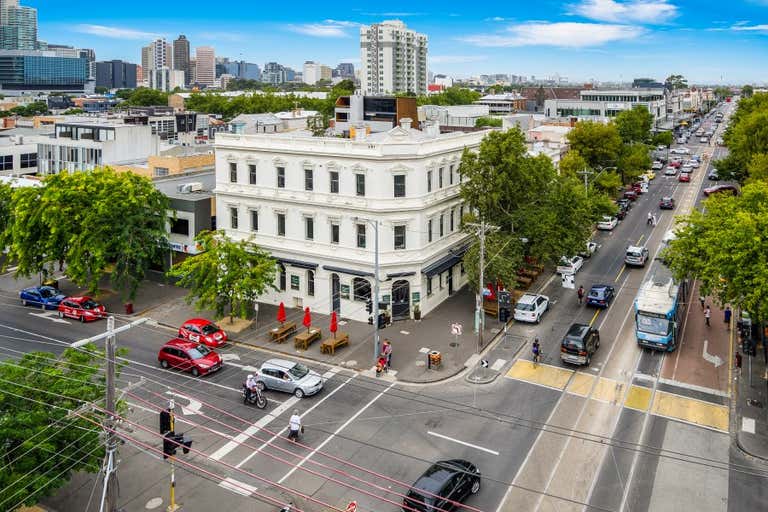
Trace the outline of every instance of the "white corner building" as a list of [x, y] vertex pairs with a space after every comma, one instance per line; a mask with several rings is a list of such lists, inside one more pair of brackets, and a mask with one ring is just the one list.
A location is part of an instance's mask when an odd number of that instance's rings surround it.
[[386, 132], [367, 135], [364, 128], [357, 130], [357, 139], [314, 137], [293, 133], [271, 134], [218, 134], [216, 140], [216, 203], [217, 227], [234, 239], [250, 239], [279, 260], [278, 291], [267, 292], [260, 301], [296, 307], [310, 307], [312, 311], [327, 314], [334, 310], [344, 318], [367, 321], [366, 305], [374, 290], [375, 222], [379, 225], [380, 299], [395, 320], [412, 317], [416, 305], [424, 316], [467, 283], [462, 260], [471, 238], [460, 230], [461, 216], [466, 212], [459, 195], [461, 179], [458, 170], [463, 149], [477, 149], [486, 132], [440, 134], [435, 124], [422, 131], [410, 128], [411, 119], [403, 118], [400, 125]]
[[386, 95], [401, 92], [407, 92], [415, 94], [426, 94], [428, 86], [428, 69], [427, 65], [428, 39], [426, 35], [407, 29], [404, 23], [398, 20], [391, 20], [376, 24], [360, 27], [361, 69], [360, 79], [363, 95]]

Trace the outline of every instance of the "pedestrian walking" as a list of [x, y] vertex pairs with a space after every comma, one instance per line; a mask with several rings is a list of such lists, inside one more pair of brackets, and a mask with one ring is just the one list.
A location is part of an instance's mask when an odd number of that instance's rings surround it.
[[730, 325], [731, 318], [732, 314], [732, 312], [729, 306], [726, 306], [725, 310], [724, 311], [724, 321], [727, 326]]
[[303, 428], [301, 424], [301, 418], [299, 414], [298, 410], [294, 410], [293, 414], [289, 420], [289, 433], [288, 438], [289, 440], [298, 441], [300, 431], [303, 431]]
[[742, 357], [741, 353], [737, 351], [735, 355], [735, 367], [739, 375], [741, 374], [742, 362]]
[[706, 326], [710, 326], [711, 309], [709, 305], [707, 305], [705, 310], [704, 313], [705, 320], [706, 324]]
[[699, 296], [699, 300], [701, 305], [702, 310], [706, 309], [705, 308], [705, 300], [704, 296], [700, 294]]
[[578, 290], [577, 291], [578, 301], [579, 305], [581, 305], [583, 301], [583, 299], [585, 292], [583, 286], [580, 286]]
[[383, 343], [382, 353], [386, 359], [386, 365], [385, 372], [389, 370], [391, 366], [392, 349], [392, 345], [389, 339], [385, 339]]
[[648, 212], [647, 221], [647, 225], [651, 225], [653, 221], [653, 216], [652, 212]]

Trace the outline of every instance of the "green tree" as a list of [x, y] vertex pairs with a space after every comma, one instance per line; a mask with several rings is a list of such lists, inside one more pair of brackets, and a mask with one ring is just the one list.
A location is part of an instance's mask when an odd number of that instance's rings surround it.
[[652, 162], [649, 155], [648, 147], [643, 144], [635, 144], [631, 145], [625, 145], [622, 150], [617, 167], [622, 176], [622, 180], [629, 180], [633, 181], [641, 174], [650, 168]]
[[622, 139], [616, 126], [612, 123], [607, 124], [590, 121], [582, 121], [577, 123], [567, 136], [572, 150], [578, 151], [585, 160], [590, 168], [597, 170], [616, 165], [622, 148]]
[[667, 88], [675, 90], [678, 89], [684, 89], [688, 88], [688, 83], [684, 76], [679, 74], [672, 74], [665, 80], [665, 84]]
[[768, 154], [764, 153], [758, 153], [753, 155], [747, 166], [747, 170], [748, 178], [746, 179], [746, 183], [751, 183], [759, 181], [768, 183]]
[[66, 115], [73, 115], [82, 114], [86, 111], [80, 108], [71, 108], [66, 110], [63, 114]]
[[28, 277], [38, 273], [49, 274], [57, 262], [60, 267], [66, 264], [68, 278], [95, 294], [100, 279], [109, 270], [112, 286], [119, 291], [125, 300], [134, 300], [139, 285], [152, 264], [168, 253], [167, 236], [168, 198], [158, 191], [149, 179], [130, 173], [120, 173], [107, 168], [87, 172], [61, 173], [45, 178], [45, 187], [16, 189], [11, 206], [13, 221], [9, 236], [9, 259], [16, 261], [18, 275]]
[[440, 93], [432, 95], [422, 95], [417, 98], [417, 105], [441, 105], [445, 106], [458, 105], [469, 105], [481, 98], [481, 94], [473, 90], [457, 86], [447, 88]]
[[740, 182], [744, 182], [748, 176], [748, 166], [755, 154], [768, 154], [768, 94], [759, 93], [739, 102], [739, 106], [727, 131], [724, 138], [730, 152], [725, 158], [713, 163], [726, 179], [734, 179]]
[[746, 98], [750, 98], [754, 93], [754, 88], [750, 85], [746, 85], [742, 87], [741, 94], [743, 96]]
[[168, 93], [158, 90], [143, 87], [134, 90], [126, 100], [126, 104], [132, 106], [149, 106], [168, 105]]
[[678, 278], [698, 278], [703, 293], [715, 296], [720, 303], [734, 305], [747, 311], [760, 321], [768, 320], [768, 240], [765, 235], [768, 230], [768, 182], [756, 182], [744, 186], [741, 195], [736, 197], [724, 194], [714, 195], [705, 201], [706, 211], [694, 210], [691, 214], [680, 219], [677, 229], [677, 238], [671, 243], [666, 255], [671, 269]]
[[[90, 421], [70, 413], [84, 404], [98, 402], [104, 395], [103, 352], [88, 344], [83, 350], [66, 349], [60, 357], [44, 352], [33, 352], [16, 361], [8, 360], [0, 364], [0, 465], [0, 510], [14, 510], [21, 505], [31, 505], [48, 496], [67, 483], [75, 472], [82, 471], [96, 473], [104, 456], [103, 443], [100, 438], [101, 429]], [[97, 415], [96, 422], [102, 421]]]
[[673, 136], [672, 132], [668, 131], [663, 131], [655, 134], [652, 139], [652, 143], [655, 147], [660, 145], [670, 147], [673, 143]]
[[732, 92], [730, 88], [722, 86], [715, 88], [713, 92], [716, 98], [720, 100], [721, 100], [732, 95]]
[[619, 113], [614, 120], [615, 125], [622, 140], [625, 144], [640, 143], [644, 143], [648, 141], [650, 137], [650, 131], [652, 127], [653, 120], [652, 116], [646, 107], [641, 105], [637, 105], [630, 110], [625, 110]]
[[208, 231], [199, 234], [196, 239], [203, 252], [174, 265], [168, 273], [169, 276], [179, 278], [178, 285], [189, 288], [189, 293], [186, 298], [188, 303], [194, 303], [197, 309], [213, 309], [218, 317], [223, 317], [228, 310], [231, 317], [246, 318], [255, 300], [269, 288], [274, 288], [273, 284], [276, 274], [276, 262], [267, 253], [247, 240], [233, 241], [223, 233]]
[[476, 120], [475, 127], [499, 127], [499, 128], [503, 126], [503, 122], [501, 118], [481, 117]]
[[109, 92], [109, 88], [108, 87], [100, 86], [96, 86], [94, 90], [95, 93], [98, 94], [106, 94]]

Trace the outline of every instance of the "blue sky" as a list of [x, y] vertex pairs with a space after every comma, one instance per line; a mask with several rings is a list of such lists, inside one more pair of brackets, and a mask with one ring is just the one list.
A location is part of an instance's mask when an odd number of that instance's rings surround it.
[[22, 0], [21, 4], [39, 8], [39, 38], [48, 42], [95, 48], [98, 60], [116, 58], [140, 63], [140, 48], [158, 34], [172, 39], [183, 32], [194, 46], [213, 45], [218, 55], [260, 63], [274, 60], [299, 69], [305, 60], [313, 60], [334, 66], [343, 60], [359, 64], [358, 26], [398, 17], [411, 28], [429, 35], [431, 71], [464, 77], [484, 73], [504, 73], [542, 77], [558, 74], [573, 81], [627, 81], [635, 77], [652, 77], [660, 80], [672, 73], [683, 74], [692, 83], [768, 83], [768, 0], [590, 0], [521, 2], [489, 0], [483, 2], [427, 1], [399, 1], [377, 2], [374, 7], [348, 8], [360, 3], [293, 0], [285, 3], [254, 0], [133, 0], [129, 2], [98, 2], [94, 0]]

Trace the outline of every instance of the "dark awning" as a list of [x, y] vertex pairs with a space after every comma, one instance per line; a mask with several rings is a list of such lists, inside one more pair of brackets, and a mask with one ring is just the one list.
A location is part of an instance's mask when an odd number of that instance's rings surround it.
[[416, 274], [416, 272], [412, 271], [408, 272], [403, 272], [391, 273], [387, 274], [387, 279], [391, 279], [412, 276]]
[[348, 269], [326, 265], [324, 265], [323, 269], [328, 271], [363, 277], [372, 277], [375, 275], [370, 272]]
[[463, 256], [467, 251], [470, 245], [466, 245], [461, 247], [450, 250], [448, 254], [442, 257], [435, 262], [422, 269], [422, 273], [429, 277], [442, 273], [458, 264], [462, 261]]
[[300, 261], [291, 259], [283, 258], [277, 258], [278, 262], [287, 265], [294, 267], [306, 269], [316, 270], [319, 264], [304, 262]]

